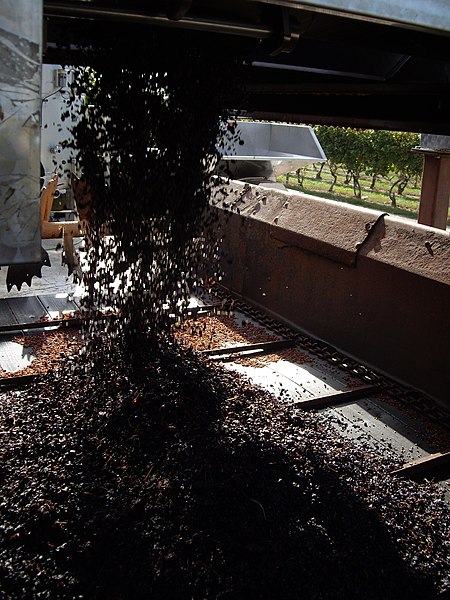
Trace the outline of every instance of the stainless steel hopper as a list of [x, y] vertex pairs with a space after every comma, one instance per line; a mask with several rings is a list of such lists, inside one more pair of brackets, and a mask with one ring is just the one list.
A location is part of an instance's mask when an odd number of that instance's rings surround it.
[[256, 178], [273, 178], [296, 170], [308, 164], [327, 161], [326, 157], [312, 128], [308, 126], [283, 124], [268, 122], [253, 122], [239, 121], [235, 127], [235, 134], [231, 140], [224, 140], [220, 142], [219, 147], [222, 157], [218, 167], [219, 173], [226, 174], [235, 179]]

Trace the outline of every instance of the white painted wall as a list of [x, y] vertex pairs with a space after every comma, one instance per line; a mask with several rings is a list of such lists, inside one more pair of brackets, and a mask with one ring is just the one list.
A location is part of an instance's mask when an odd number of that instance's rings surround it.
[[[41, 127], [41, 160], [48, 179], [52, 175], [60, 164], [64, 167], [69, 166], [71, 159], [71, 149], [61, 149], [62, 140], [72, 139], [69, 128], [73, 124], [67, 119], [62, 121], [61, 117], [66, 108], [66, 102], [69, 92], [67, 85], [71, 76], [70, 69], [63, 70], [61, 65], [54, 65], [42, 64], [42, 104]], [[61, 87], [61, 81], [58, 75], [66, 73], [67, 84]], [[67, 178], [60, 177], [60, 186], [65, 187], [68, 183]], [[64, 165], [62, 161], [66, 161]]]

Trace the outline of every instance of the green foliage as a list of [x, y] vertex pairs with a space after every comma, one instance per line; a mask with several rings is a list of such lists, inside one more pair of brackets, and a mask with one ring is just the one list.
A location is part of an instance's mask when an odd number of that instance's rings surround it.
[[370, 146], [369, 153], [367, 158], [366, 173], [374, 177], [380, 176], [387, 177], [394, 169], [394, 165], [396, 158], [396, 146], [393, 132], [381, 130], [370, 131]]
[[337, 180], [338, 169], [344, 166], [345, 162], [346, 132], [347, 131], [343, 128], [323, 126], [319, 126], [314, 129], [328, 160], [328, 164], [333, 178], [333, 182], [328, 190], [332, 192]]
[[345, 150], [346, 142], [346, 128], [323, 126], [315, 126], [315, 132], [324, 151], [328, 159], [329, 165], [342, 166], [345, 164], [346, 156]]
[[394, 146], [395, 160], [393, 164], [393, 169], [396, 173], [405, 175], [409, 177], [413, 177], [422, 173], [422, 157], [412, 152], [413, 148], [420, 145], [420, 138], [419, 134], [403, 132], [390, 132], [394, 140]]
[[395, 187], [400, 195], [411, 177], [419, 177], [422, 170], [422, 158], [413, 152], [413, 148], [419, 145], [419, 134], [403, 132], [395, 132], [379, 130], [363, 130], [350, 128], [319, 126], [314, 130], [327, 156], [330, 170], [334, 180], [329, 190], [332, 191], [337, 181], [338, 170], [342, 169], [347, 174], [351, 176], [355, 198], [361, 198], [360, 178], [362, 173], [369, 175], [373, 178], [394, 175], [394, 181], [389, 192], [392, 205], [395, 206]]
[[101, 74], [98, 73], [90, 67], [79, 67], [77, 70], [77, 87], [82, 85], [83, 93], [83, 100], [86, 105], [95, 104], [98, 97], [101, 80]]

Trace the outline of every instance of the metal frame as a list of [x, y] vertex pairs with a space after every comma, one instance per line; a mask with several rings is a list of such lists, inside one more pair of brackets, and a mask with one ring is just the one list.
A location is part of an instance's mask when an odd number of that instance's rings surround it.
[[371, 21], [377, 23], [403, 26], [407, 28], [446, 33], [450, 34], [450, 12], [447, 0], [386, 0], [257, 0], [261, 2], [297, 9], [325, 12], [336, 15]]

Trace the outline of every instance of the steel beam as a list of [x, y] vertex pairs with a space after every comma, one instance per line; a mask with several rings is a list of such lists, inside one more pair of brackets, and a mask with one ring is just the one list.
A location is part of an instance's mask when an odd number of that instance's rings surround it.
[[421, 0], [256, 0], [274, 5], [278, 5], [294, 9], [300, 9], [319, 12], [390, 25], [395, 25], [411, 29], [416, 29], [439, 32], [450, 34], [450, 14], [448, 0], [429, 0], [425, 2]]
[[270, 353], [280, 350], [295, 347], [296, 343], [296, 339], [287, 339], [268, 342], [262, 342], [222, 348], [211, 350], [205, 350], [200, 352], [212, 360], [219, 361], [232, 360], [238, 358], [251, 358]]
[[264, 24], [196, 16], [189, 14], [179, 20], [170, 19], [165, 12], [156, 10], [152, 12], [143, 12], [136, 10], [117, 8], [113, 6], [98, 6], [84, 3], [78, 4], [71, 2], [54, 2], [45, 0], [44, 7], [45, 16], [52, 17], [62, 17], [92, 19], [150, 25], [171, 27], [181, 29], [212, 32], [214, 33], [234, 35], [259, 39], [269, 39], [273, 34], [273, 28]]
[[319, 409], [326, 408], [349, 402], [352, 402], [361, 398], [366, 398], [380, 392], [379, 386], [375, 385], [363, 385], [347, 390], [334, 392], [326, 395], [318, 396], [304, 400], [296, 400], [293, 404], [294, 407], [306, 410], [311, 409]]
[[410, 478], [423, 477], [433, 477], [438, 472], [446, 469], [446, 475], [442, 478], [447, 478], [450, 467], [450, 452], [438, 452], [405, 464], [403, 467], [392, 472], [392, 474]]

